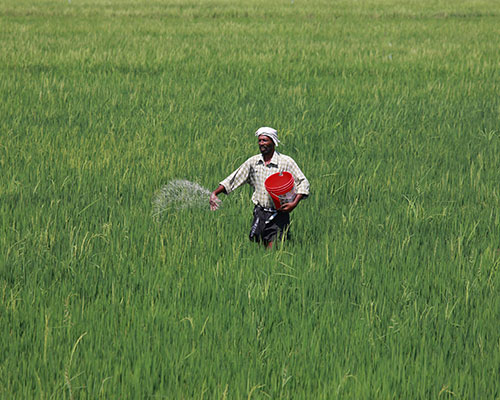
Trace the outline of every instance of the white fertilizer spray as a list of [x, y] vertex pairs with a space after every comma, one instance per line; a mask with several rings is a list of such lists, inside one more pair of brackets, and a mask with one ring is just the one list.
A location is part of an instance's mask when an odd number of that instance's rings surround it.
[[192, 182], [185, 180], [173, 180], [159, 189], [154, 196], [152, 202], [152, 216], [157, 218], [162, 214], [168, 211], [174, 211], [182, 209], [195, 207], [202, 208], [209, 208], [209, 200], [211, 192], [207, 189], [194, 182]]

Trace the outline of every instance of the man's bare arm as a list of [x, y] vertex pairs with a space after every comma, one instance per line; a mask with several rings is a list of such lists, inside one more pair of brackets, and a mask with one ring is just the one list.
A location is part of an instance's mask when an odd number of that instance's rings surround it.
[[293, 211], [293, 210], [298, 204], [303, 197], [303, 195], [301, 194], [297, 194], [293, 202], [284, 204], [279, 210], [280, 211], [288, 212], [289, 213]]
[[227, 194], [225, 187], [222, 185], [220, 185], [211, 193], [209, 202], [210, 204], [210, 208], [213, 212], [219, 208], [220, 200], [217, 196], [221, 193], [223, 193]]

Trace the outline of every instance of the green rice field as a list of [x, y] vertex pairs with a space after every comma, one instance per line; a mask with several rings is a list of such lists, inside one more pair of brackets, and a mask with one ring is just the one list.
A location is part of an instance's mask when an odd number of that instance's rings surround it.
[[[136, 0], [1, 0], [0, 9], [0, 399], [500, 399], [500, 2], [493, 0]], [[183, 178], [211, 190], [258, 149], [254, 133], [261, 125], [277, 128], [282, 142], [278, 150], [294, 158], [311, 183], [311, 195], [292, 212], [292, 239], [269, 251], [247, 240], [253, 211], [248, 185], [222, 198], [222, 209], [211, 213], [207, 207], [170, 208], [154, 219], [151, 203], [163, 184]]]

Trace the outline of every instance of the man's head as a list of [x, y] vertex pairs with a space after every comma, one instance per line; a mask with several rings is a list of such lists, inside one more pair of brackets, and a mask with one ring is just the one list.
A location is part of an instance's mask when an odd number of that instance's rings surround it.
[[265, 135], [259, 135], [258, 138], [258, 144], [262, 155], [272, 154], [274, 152], [275, 146], [274, 142], [273, 141], [269, 136]]
[[279, 142], [277, 132], [275, 129], [268, 127], [262, 127], [257, 130], [255, 134], [258, 138], [259, 149], [263, 155], [269, 154], [273, 153], [275, 148]]

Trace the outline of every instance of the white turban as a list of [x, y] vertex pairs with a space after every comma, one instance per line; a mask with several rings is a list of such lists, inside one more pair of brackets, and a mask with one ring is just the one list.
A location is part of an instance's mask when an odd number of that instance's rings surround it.
[[279, 142], [277, 132], [276, 130], [270, 127], [261, 127], [256, 131], [255, 136], [265, 135], [272, 139], [276, 147], [277, 147]]

